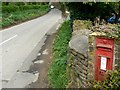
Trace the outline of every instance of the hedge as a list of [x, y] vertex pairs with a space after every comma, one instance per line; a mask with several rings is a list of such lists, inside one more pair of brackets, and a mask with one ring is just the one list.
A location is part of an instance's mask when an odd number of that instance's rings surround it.
[[49, 5], [19, 5], [21, 6], [13, 5], [9, 5], [7, 6], [2, 6], [2, 12], [4, 13], [8, 13], [13, 12], [26, 10], [33, 9], [37, 9], [42, 8], [40, 9], [45, 8], [47, 8], [45, 7]]

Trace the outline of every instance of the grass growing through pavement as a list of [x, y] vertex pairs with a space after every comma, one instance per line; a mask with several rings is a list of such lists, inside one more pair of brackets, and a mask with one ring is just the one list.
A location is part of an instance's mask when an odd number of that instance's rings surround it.
[[2, 21], [0, 21], [0, 28], [3, 27], [4, 27], [16, 24], [24, 21], [29, 20], [36, 17], [43, 15], [49, 11], [48, 5], [43, 5], [39, 6], [39, 8], [35, 8], [35, 5], [34, 8], [30, 8], [25, 10], [19, 10], [12, 12], [14, 11], [8, 11], [10, 12], [6, 11], [3, 11], [2, 16]]
[[53, 45], [53, 59], [51, 67], [48, 74], [48, 77], [50, 85], [54, 88], [65, 88], [65, 86], [68, 82], [67, 78], [66, 77], [66, 66], [68, 57], [67, 54], [68, 44], [70, 40], [72, 31], [70, 24], [70, 21], [67, 21], [63, 23], [57, 35]]

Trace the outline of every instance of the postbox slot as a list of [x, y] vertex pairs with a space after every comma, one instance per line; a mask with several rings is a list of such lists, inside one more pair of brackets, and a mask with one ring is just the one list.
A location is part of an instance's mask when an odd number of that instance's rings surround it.
[[105, 57], [110, 59], [111, 57], [103, 55], [98, 55], [98, 57]]
[[102, 48], [111, 49], [111, 51], [113, 47], [114, 46], [110, 45], [98, 44], [95, 46], [98, 48]]
[[99, 50], [111, 52], [112, 50], [111, 49], [103, 48], [98, 48]]

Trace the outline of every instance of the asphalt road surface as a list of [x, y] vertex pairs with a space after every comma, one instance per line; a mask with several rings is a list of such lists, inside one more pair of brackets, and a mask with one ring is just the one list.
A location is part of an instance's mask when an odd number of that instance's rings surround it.
[[[0, 69], [2, 69], [2, 84], [4, 88], [8, 87], [14, 87], [14, 85], [12, 86], [11, 83], [14, 84], [12, 81], [11, 80], [15, 77], [23, 79], [24, 78], [28, 78], [30, 79], [30, 75], [20, 75], [25, 77], [20, 77], [20, 76], [16, 74], [22, 68], [22, 70], [25, 69], [29, 68], [29, 65], [30, 59], [33, 60], [34, 57], [35, 59], [35, 54], [39, 51], [40, 45], [41, 47], [43, 43], [42, 41], [45, 36], [45, 34], [49, 32], [49, 31], [54, 28], [52, 27], [56, 28], [59, 24], [59, 22], [62, 18], [61, 13], [62, 12], [56, 9], [52, 9], [49, 13], [43, 16], [33, 20], [28, 21], [18, 25], [5, 29], [1, 31], [0, 32], [0, 38], [2, 38], [2, 40], [0, 40], [0, 57], [2, 64], [2, 68], [0, 64]], [[15, 86], [20, 88], [22, 88], [26, 85], [22, 85], [22, 83], [18, 81], [16, 82], [19, 82], [18, 86], [16, 84]], [[30, 80], [26, 81], [28, 82], [23, 81], [21, 82], [26, 82], [24, 83], [30, 82]], [[24, 67], [21, 67], [25, 63], [26, 63]], [[34, 80], [35, 79], [31, 79], [31, 81]]]

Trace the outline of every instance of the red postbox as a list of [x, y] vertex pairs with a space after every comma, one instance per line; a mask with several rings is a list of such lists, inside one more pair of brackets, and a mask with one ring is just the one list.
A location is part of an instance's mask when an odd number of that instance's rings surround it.
[[113, 66], [113, 60], [114, 46], [114, 40], [113, 39], [103, 38], [98, 37], [97, 39], [96, 37], [96, 50], [95, 54], [96, 52], [95, 61], [95, 80], [99, 81], [103, 81], [105, 76], [106, 70], [112, 70]]

